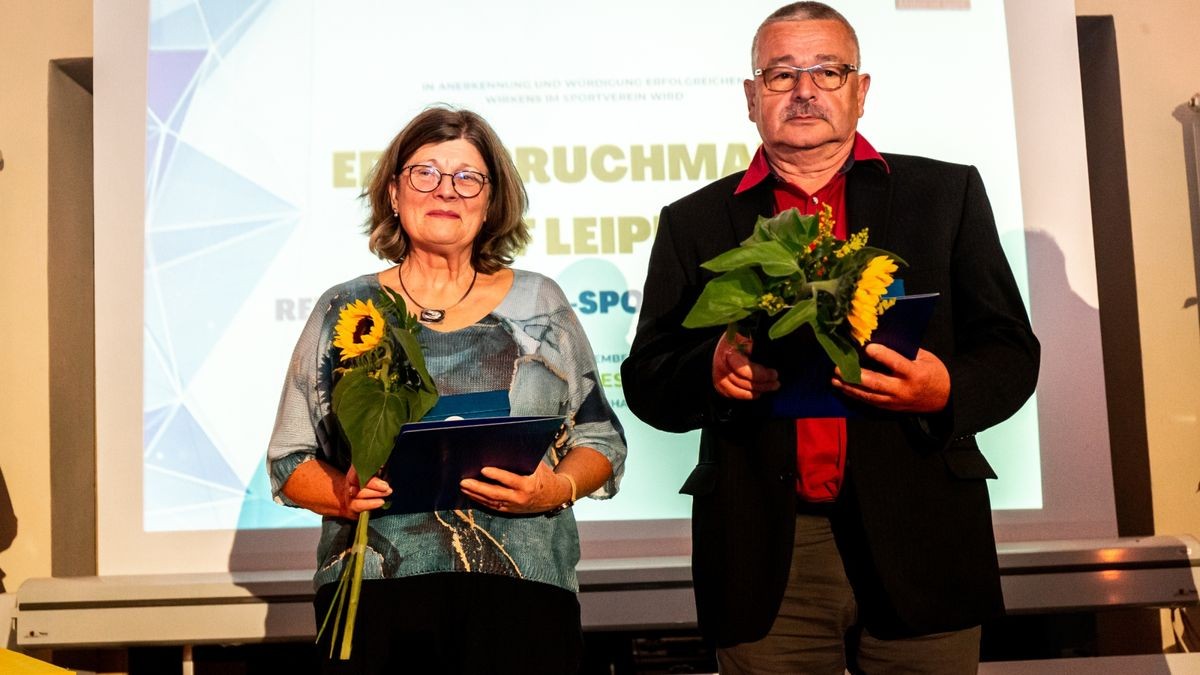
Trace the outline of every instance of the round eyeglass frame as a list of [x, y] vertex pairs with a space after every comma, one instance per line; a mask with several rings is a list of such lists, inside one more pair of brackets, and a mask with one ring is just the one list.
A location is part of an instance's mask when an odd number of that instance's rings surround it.
[[[443, 172], [433, 166], [426, 164], [415, 164], [402, 167], [397, 175], [407, 173], [409, 186], [421, 193], [435, 192], [442, 183], [442, 179], [449, 176], [451, 180], [452, 187], [457, 195], [463, 198], [472, 198], [478, 196], [490, 181], [489, 177], [480, 172], [472, 170], [461, 170], [453, 172]], [[413, 169], [428, 169], [437, 174], [437, 182], [427, 189], [423, 189], [416, 184], [413, 177]], [[479, 189], [473, 192], [465, 192], [460, 184], [460, 177], [464, 174], [470, 174], [479, 179]]]
[[[799, 73], [807, 73], [814, 86], [824, 91], [835, 91], [843, 87], [851, 73], [858, 71], [858, 67], [852, 64], [842, 63], [824, 63], [806, 67], [783, 65], [770, 66], [753, 70], [754, 78], [762, 77], [763, 85], [767, 90], [778, 93], [792, 92], [799, 84], [800, 78]], [[767, 73], [774, 70], [788, 70], [796, 72], [797, 76], [790, 87], [782, 89], [772, 88]], [[839, 83], [833, 87], [824, 86], [818, 81], [816, 73], [827, 70], [835, 70], [841, 74]]]

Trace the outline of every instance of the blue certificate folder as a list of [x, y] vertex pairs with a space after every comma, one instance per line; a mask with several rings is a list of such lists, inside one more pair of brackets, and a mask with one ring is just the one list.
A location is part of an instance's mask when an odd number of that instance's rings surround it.
[[[837, 395], [830, 382], [833, 376], [833, 366], [821, 351], [817, 355], [792, 363], [780, 373], [781, 387], [769, 400], [770, 416], [780, 418], [801, 418], [846, 417], [854, 415], [844, 398]], [[887, 346], [909, 359], [915, 358], [927, 325], [932, 315], [939, 293], [895, 296], [896, 303], [879, 317], [879, 323], [871, 337], [871, 341]], [[863, 367], [878, 369], [882, 367], [875, 364], [860, 351], [860, 362]]]
[[565, 423], [565, 416], [471, 416], [471, 410], [456, 416], [466, 419], [430, 420], [407, 424], [403, 427], [382, 473], [393, 489], [388, 505], [379, 514], [426, 512], [437, 510], [481, 507], [461, 493], [459, 482], [466, 477], [484, 479], [480, 470], [488, 465], [526, 476], [533, 472]]

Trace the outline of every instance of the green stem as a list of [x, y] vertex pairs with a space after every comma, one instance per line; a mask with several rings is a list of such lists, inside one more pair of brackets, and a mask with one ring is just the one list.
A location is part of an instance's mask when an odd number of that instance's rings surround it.
[[832, 279], [828, 280], [808, 282], [807, 286], [809, 290], [811, 288], [813, 297], [816, 298], [818, 291], [828, 293], [832, 295], [836, 293], [839, 283], [839, 279]]
[[731, 344], [736, 342], [736, 337], [738, 333], [736, 322], [729, 322], [726, 327], [724, 334], [724, 339]]
[[[340, 624], [341, 610], [344, 605], [345, 591], [350, 576], [344, 571], [339, 577], [338, 585], [326, 613], [317, 636], [317, 642], [320, 642], [321, 637], [330, 626], [330, 618], [334, 619], [331, 629], [332, 635], [336, 636]], [[330, 639], [329, 658], [332, 658], [336, 639], [332, 636]], [[351, 569], [347, 566], [346, 570]]]
[[384, 354], [380, 362], [380, 381], [382, 382], [385, 392], [391, 391], [391, 384], [390, 369], [393, 355], [390, 342], [389, 340], [383, 340], [382, 345], [384, 350]]
[[361, 591], [364, 557], [368, 536], [369, 511], [364, 511], [359, 513], [354, 542], [352, 549], [352, 562], [353, 568], [350, 589], [349, 602], [346, 614], [346, 620], [341, 645], [340, 659], [345, 660], [350, 659], [355, 621]]
[[731, 322], [727, 324], [724, 334], [724, 338], [729, 344], [734, 346], [737, 351], [744, 354], [746, 353], [745, 343], [739, 342], [735, 339], [739, 334], [737, 322]]

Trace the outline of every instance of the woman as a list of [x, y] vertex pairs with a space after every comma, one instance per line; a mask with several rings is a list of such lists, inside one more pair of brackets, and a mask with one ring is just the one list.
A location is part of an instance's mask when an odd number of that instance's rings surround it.
[[509, 267], [513, 254], [530, 240], [523, 218], [527, 197], [511, 159], [488, 124], [475, 113], [438, 107], [422, 112], [395, 137], [374, 168], [366, 194], [372, 210], [367, 223], [371, 251], [397, 264], [383, 272], [363, 276], [327, 290], [307, 323], [293, 356], [268, 454], [273, 491], [278, 502], [324, 515], [318, 553], [316, 610], [319, 625], [329, 605], [358, 513], [381, 507], [392, 489], [377, 475], [359, 490], [357, 475], [322, 459], [322, 440], [331, 438], [332, 338], [339, 309], [352, 300], [376, 297], [382, 285], [401, 294], [424, 328], [418, 335], [428, 369], [441, 397], [506, 390], [510, 415], [565, 414], [571, 420], [564, 445], [550, 452], [532, 475], [517, 475], [492, 467], [482, 470], [488, 481], [462, 480], [461, 491], [484, 509], [389, 515], [370, 519], [370, 540], [351, 662], [326, 661], [326, 672], [568, 673], [577, 671], [582, 646], [575, 566], [579, 557], [578, 531], [570, 507], [578, 496], [610, 497], [616, 492], [626, 452], [621, 428], [598, 383], [591, 348], [564, 294], [551, 279]]

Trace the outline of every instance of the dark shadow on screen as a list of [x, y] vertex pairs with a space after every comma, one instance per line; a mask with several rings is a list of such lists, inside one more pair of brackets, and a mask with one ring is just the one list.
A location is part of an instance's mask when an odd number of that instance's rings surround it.
[[[1136, 327], [1136, 315], [1118, 302], [1105, 304], [1105, 282], [1100, 283], [1100, 308], [1093, 307], [1072, 289], [1064, 253], [1049, 232], [1026, 232], [1025, 236], [1031, 280], [1030, 296], [1034, 328], [1043, 345], [1037, 394], [1043, 485], [1067, 486], [1063, 492], [1046, 494], [1045, 508], [1056, 522], [1086, 522], [1095, 518], [1090, 490], [1111, 490], [1118, 523], [1150, 521], [1150, 490], [1145, 429], [1145, 411], [1136, 333], [1129, 335], [1131, 324]], [[1095, 462], [1059, 451], [1063, 448], [1088, 448], [1109, 447], [1112, 471]], [[1089, 404], [1085, 389], [1102, 381], [1106, 407], [1098, 412]], [[1079, 364], [1103, 364], [1103, 372], [1078, 372]], [[1087, 338], [1097, 325], [1100, 329], [1101, 340]], [[1103, 276], [1106, 268], [1098, 255], [1097, 270]], [[1124, 537], [1133, 533], [1118, 531]]]
[[[997, 511], [996, 526], [1011, 542], [1045, 539], [1042, 522], [1091, 522], [1105, 519], [1094, 508], [1100, 494], [1112, 490], [1119, 536], [1121, 523], [1151, 522], [1150, 490], [1144, 425], [1145, 421], [1136, 332], [1129, 336], [1128, 325], [1137, 323], [1119, 297], [1106, 305], [1106, 273], [1113, 274], [1119, 265], [1106, 266], [1103, 252], [1097, 251], [1099, 309], [1073, 289], [1064, 252], [1050, 231], [1027, 231], [1023, 235], [1029, 274], [1029, 300], [1034, 330], [1043, 347], [1036, 397], [1043, 493], [1043, 515], [1032, 511]], [[1114, 654], [1151, 654], [1162, 639], [1157, 609], [1123, 608], [1094, 614], [1012, 615], [984, 627], [983, 660], [1016, 660], [1054, 658], [1072, 655], [1096, 655], [1097, 643]], [[1110, 447], [1112, 473], [1087, 449]], [[1094, 389], [1102, 383], [1105, 397], [1098, 410]], [[1167, 672], [1163, 663], [1151, 666], [1145, 672]]]
[[313, 591], [311, 581], [315, 569], [319, 519], [311, 512], [276, 504], [271, 495], [264, 455], [245, 489], [237, 526], [231, 546], [228, 569], [235, 577], [235, 583], [263, 602], [266, 608], [263, 626], [264, 644], [226, 648], [224, 653], [201, 655], [211, 661], [229, 659], [235, 661], [246, 675], [267, 675], [282, 671], [304, 675], [319, 672], [319, 658], [314, 644], [315, 626], [306, 625], [312, 616]]
[[[1087, 513], [1092, 502], [1086, 493], [1094, 486], [1107, 491], [1112, 479], [1106, 467], [1080, 462], [1079, 458], [1060, 450], [1073, 447], [1103, 447], [1108, 445], [1107, 425], [1067, 423], [1063, 421], [1094, 419], [1096, 412], [1087, 397], [1078, 396], [1080, 388], [1100, 380], [1102, 373], [1076, 373], [1077, 364], [1101, 364], [1103, 360], [1100, 339], [1084, 339], [1098, 332], [1099, 312], [1072, 289], [1062, 249], [1048, 232], [1024, 232], [1030, 279], [1030, 302], [1035, 332], [1043, 345], [1037, 390], [1044, 510], [1052, 514], [1054, 520], [1063, 522], [1095, 520], [1095, 515]], [[1067, 486], [1067, 490], [1048, 490], [1046, 486]]]

